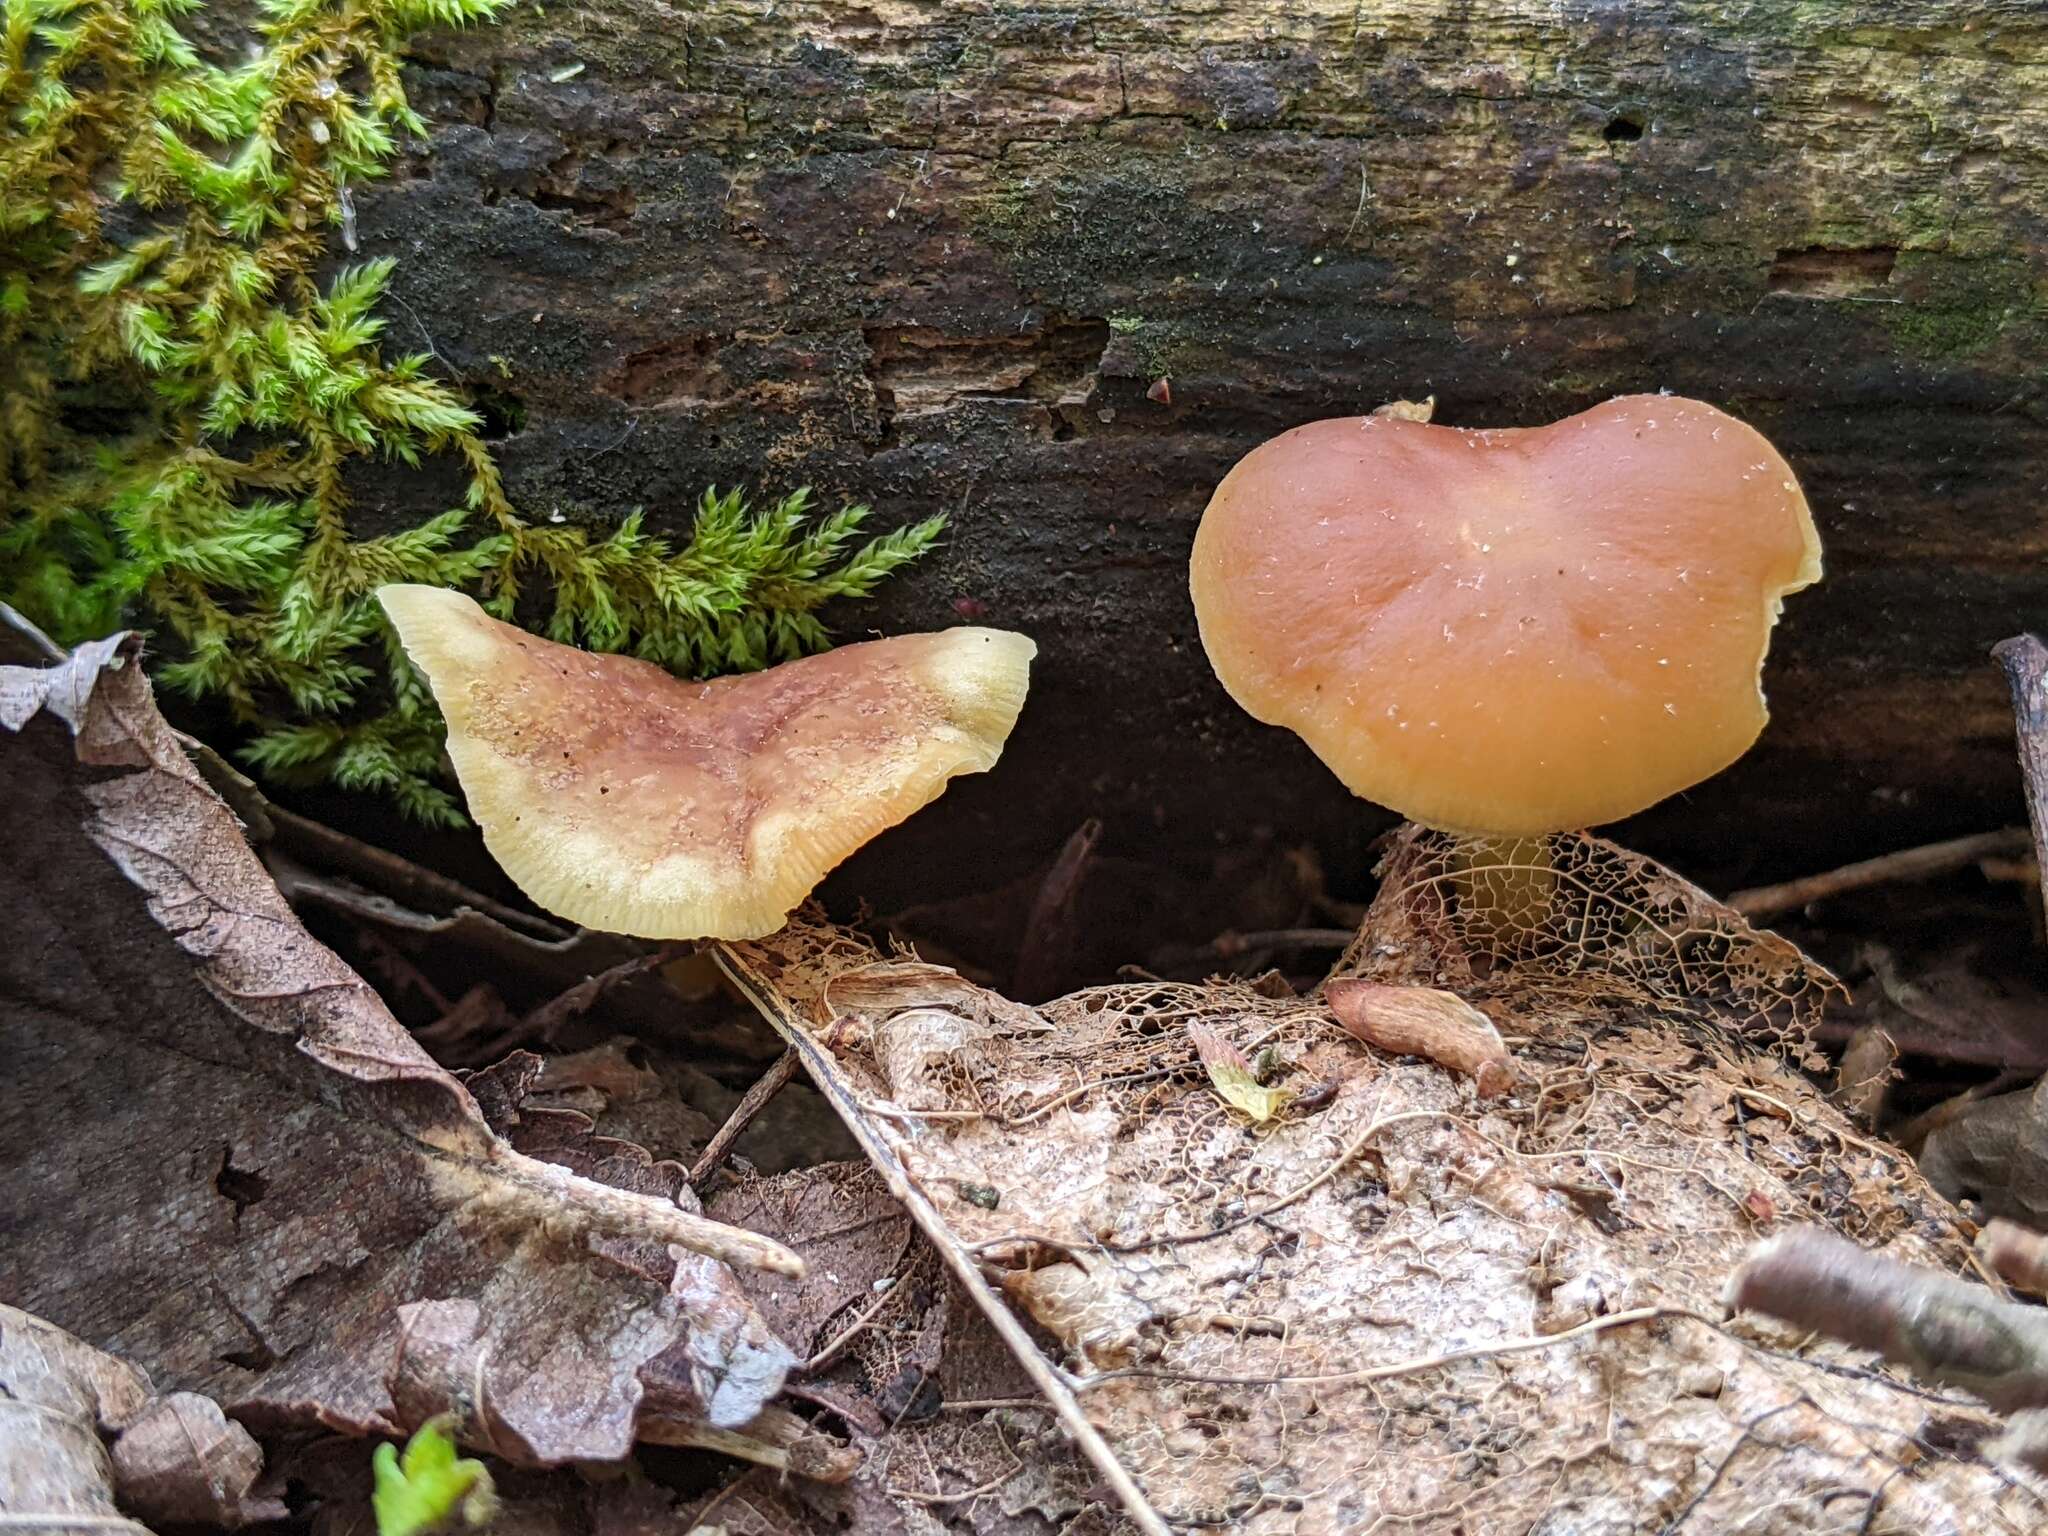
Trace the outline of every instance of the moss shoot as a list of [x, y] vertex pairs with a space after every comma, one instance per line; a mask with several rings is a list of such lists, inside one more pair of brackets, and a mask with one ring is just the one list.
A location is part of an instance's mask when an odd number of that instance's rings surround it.
[[[935, 544], [939, 518], [858, 543], [865, 507], [813, 518], [802, 492], [756, 512], [736, 492], [704, 494], [690, 541], [680, 549], [646, 533], [636, 511], [609, 532], [525, 522], [509, 501], [474, 408], [414, 356], [386, 357], [376, 308], [394, 271], [388, 260], [345, 267], [323, 285], [316, 272], [334, 240], [354, 250], [353, 189], [384, 174], [405, 138], [426, 132], [403, 89], [399, 50], [416, 31], [490, 21], [510, 0], [258, 0], [253, 45], [237, 63], [217, 63], [180, 30], [204, 0], [7, 0], [0, 57], [0, 596], [67, 641], [139, 622], [154, 633], [161, 683], [223, 705], [249, 734], [243, 756], [272, 777], [386, 791], [426, 821], [461, 819], [439, 776], [442, 724], [370, 595], [383, 582], [406, 581], [470, 588], [499, 616], [531, 620], [558, 641], [632, 652], [691, 675], [763, 666], [828, 644], [815, 610], [833, 598], [858, 596]], [[467, 475], [463, 501], [412, 528], [371, 539], [351, 535], [345, 473], [350, 461], [374, 455], [412, 463], [452, 454]]]

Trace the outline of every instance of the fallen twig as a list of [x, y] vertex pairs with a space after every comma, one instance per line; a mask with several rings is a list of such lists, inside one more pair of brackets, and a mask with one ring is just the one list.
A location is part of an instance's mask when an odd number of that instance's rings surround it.
[[1396, 1378], [1466, 1361], [1546, 1349], [1597, 1333], [1645, 1322], [1666, 1319], [1686, 1319], [1714, 1328], [1713, 1321], [1683, 1306], [1650, 1305], [1596, 1317], [1554, 1334], [1527, 1335], [1348, 1371], [1294, 1374], [1232, 1375], [1186, 1373], [1145, 1366], [1124, 1367], [1098, 1373], [1076, 1381], [1075, 1390], [1087, 1390], [1120, 1379], [1145, 1378], [1219, 1385], [1356, 1385]]
[[1022, 1324], [990, 1287], [978, 1266], [861, 1107], [830, 1054], [815, 1040], [783, 998], [732, 947], [720, 942], [711, 951], [731, 982], [799, 1056], [812, 1081], [841, 1118], [890, 1191], [935, 1246], [945, 1264], [1052, 1407], [1071, 1440], [1093, 1466], [1145, 1536], [1171, 1536], [1171, 1531], [1076, 1401], [1068, 1376], [1048, 1362]]
[[1276, 953], [1344, 949], [1357, 936], [1356, 928], [1304, 927], [1242, 932], [1227, 931], [1205, 944], [1167, 947], [1152, 957], [1158, 969], [1181, 973], [1219, 963], [1238, 965], [1250, 957], [1264, 958]]
[[1789, 882], [1739, 891], [1726, 898], [1725, 905], [1752, 921], [1769, 919], [1831, 897], [1883, 884], [1926, 879], [1967, 868], [1986, 858], [2009, 857], [2027, 852], [2034, 844], [2028, 829], [2015, 826], [1902, 850]]
[[761, 1077], [754, 1082], [690, 1168], [687, 1177], [692, 1187], [698, 1186], [722, 1163], [734, 1144], [756, 1117], [794, 1076], [800, 1064], [798, 1053], [792, 1048], [786, 1050]]
[[459, 1179], [466, 1174], [479, 1199], [489, 1199], [537, 1224], [582, 1234], [656, 1240], [711, 1257], [732, 1266], [800, 1277], [805, 1270], [801, 1259], [784, 1245], [748, 1230], [705, 1218], [663, 1200], [582, 1177], [566, 1168], [503, 1148], [484, 1167], [483, 1177], [453, 1169]]
[[493, 1045], [496, 1054], [532, 1042], [549, 1043], [563, 1024], [592, 1007], [610, 987], [664, 965], [684, 951], [680, 945], [663, 945], [609, 967], [568, 988], [526, 1015], [518, 1025]]
[[[649, 1443], [713, 1450], [781, 1472], [828, 1484], [842, 1484], [850, 1480], [862, 1461], [860, 1452], [816, 1428], [788, 1409], [770, 1406], [739, 1430], [720, 1430], [698, 1421], [646, 1418], [640, 1424], [640, 1438]], [[690, 1525], [685, 1530], [703, 1529], [702, 1525]]]
[[1100, 819], [1090, 817], [1069, 838], [1039, 886], [1024, 932], [1012, 978], [1011, 995], [1026, 999], [1046, 997], [1070, 982], [1079, 927], [1078, 900], [1103, 829]]
[[1989, 1291], [1933, 1269], [1910, 1266], [1873, 1254], [1830, 1232], [1803, 1228], [1761, 1244], [1732, 1276], [1725, 1297], [1730, 1308], [1751, 1308], [1861, 1348], [1872, 1350], [1928, 1379], [1963, 1388], [2002, 1412], [2048, 1405], [2048, 1316], [2032, 1306], [1998, 1300]]

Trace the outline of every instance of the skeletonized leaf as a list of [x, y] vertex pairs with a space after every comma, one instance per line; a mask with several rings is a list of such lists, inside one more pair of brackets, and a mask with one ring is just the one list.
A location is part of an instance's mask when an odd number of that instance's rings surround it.
[[[1761, 1201], [1810, 1210], [1810, 1144], [1774, 1136], [1731, 1104], [1760, 1088], [1828, 1151], [1830, 1221], [1899, 1234], [1950, 1268], [1968, 1257], [1954, 1218], [1905, 1159], [1860, 1138], [1783, 1058], [1733, 1042], [1706, 1061], [1677, 1015], [1682, 1004], [1509, 1013], [1547, 1063], [1571, 1063], [1585, 1095], [1517, 1150], [1434, 1062], [1369, 1054], [1335, 1028], [1320, 999], [1266, 996], [1236, 981], [1189, 985], [1146, 980], [1089, 989], [1040, 1005], [1031, 1027], [1007, 1023], [997, 999], [956, 984], [946, 1009], [996, 1026], [923, 1080], [943, 1096], [932, 1109], [904, 1116], [886, 1050], [896, 1018], [929, 1005], [924, 977], [862, 998], [865, 1031], [845, 1029], [841, 984], [883, 958], [853, 933], [796, 923], [770, 939], [715, 950], [735, 984], [779, 1031], [938, 1253], [1136, 1527], [1152, 1535], [1221, 1524], [1252, 1536], [1355, 1527], [1379, 1514], [1420, 1529], [1529, 1530], [1561, 1508], [1594, 1509], [1617, 1528], [1663, 1528], [1678, 1507], [1703, 1529], [1733, 1528], [1767, 1501], [1795, 1526], [1818, 1528], [1846, 1485], [1868, 1492], [1890, 1522], [2013, 1532], [2038, 1528], [2048, 1503], [1976, 1457], [1873, 1458], [1871, 1444], [1910, 1447], [1930, 1407], [1875, 1373], [1843, 1375], [1837, 1348], [1760, 1347], [1715, 1326], [1721, 1277], [1740, 1259]], [[1316, 1108], [1263, 1124], [1216, 1110], [1214, 1087], [1189, 1075], [1184, 1020], [1285, 1051], [1294, 1081], [1319, 1083]], [[1669, 1479], [1650, 1479], [1602, 1428], [1619, 1392], [1634, 1413], [1629, 1442], [1686, 1448]], [[989, 1486], [1007, 1509], [1025, 1497], [1004, 1475], [1030, 1456], [1023, 1448], [972, 1482], [948, 1469], [939, 1485], [889, 1481], [943, 1495]], [[1418, 904], [1382, 891], [1358, 947], [1373, 956]], [[1475, 1425], [1513, 1436], [1515, 1458], [1481, 1467], [1469, 1457]], [[1422, 975], [1454, 966], [1420, 934], [1411, 952]], [[1683, 1097], [1646, 1114], [1649, 1081]]]

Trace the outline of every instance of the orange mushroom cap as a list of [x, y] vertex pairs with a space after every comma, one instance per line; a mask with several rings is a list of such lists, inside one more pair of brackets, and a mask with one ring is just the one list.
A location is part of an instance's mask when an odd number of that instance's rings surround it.
[[648, 662], [559, 645], [492, 618], [460, 592], [394, 584], [377, 592], [411, 659], [425, 672], [449, 725], [448, 750], [489, 850], [517, 885], [543, 908], [582, 925], [651, 938], [753, 938], [775, 931], [829, 869], [874, 836], [934, 800], [952, 777], [992, 767], [1022, 707], [1035, 645], [1023, 635], [983, 628], [959, 628], [850, 645], [749, 675], [686, 683]]
[[1255, 718], [1295, 730], [1354, 793], [1443, 830], [1515, 837], [1601, 824], [1632, 814], [1719, 771], [1749, 748], [1768, 719], [1760, 672], [1783, 597], [1820, 579], [1822, 554], [1812, 517], [1789, 466], [1757, 431], [1706, 404], [1673, 396], [1624, 396], [1543, 428], [1469, 431], [1380, 416], [1315, 421], [1265, 443], [1236, 464], [1212, 496], [1193, 546], [1191, 589], [1204, 647], [1224, 687]]

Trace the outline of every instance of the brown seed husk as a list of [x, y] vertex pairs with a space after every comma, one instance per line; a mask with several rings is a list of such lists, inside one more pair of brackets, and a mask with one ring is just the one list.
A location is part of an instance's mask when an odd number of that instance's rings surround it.
[[1363, 1042], [1392, 1053], [1423, 1057], [1473, 1079], [1481, 1097], [1494, 1097], [1511, 1089], [1516, 1077], [1513, 1061], [1491, 1019], [1455, 994], [1433, 988], [1388, 985], [1347, 979], [1330, 982], [1326, 990], [1327, 1001], [1338, 1022]]

